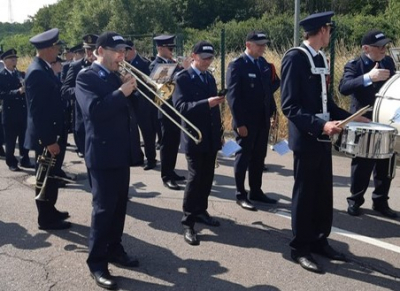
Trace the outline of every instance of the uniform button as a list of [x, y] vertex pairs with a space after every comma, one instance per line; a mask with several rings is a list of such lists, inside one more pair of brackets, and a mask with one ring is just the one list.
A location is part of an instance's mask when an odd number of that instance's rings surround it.
[[102, 141], [102, 144], [106, 144], [106, 141]]
[[53, 125], [56, 125], [58, 123], [54, 122]]

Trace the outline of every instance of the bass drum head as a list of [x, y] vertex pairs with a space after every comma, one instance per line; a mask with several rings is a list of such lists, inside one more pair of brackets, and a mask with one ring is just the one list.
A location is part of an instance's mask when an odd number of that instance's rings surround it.
[[[396, 113], [400, 113], [400, 73], [396, 72], [382, 87], [376, 95], [375, 103], [373, 110], [373, 122], [391, 125], [397, 129], [397, 139], [399, 139], [398, 135], [400, 134], [400, 123], [396, 123], [392, 121], [395, 117]], [[396, 142], [396, 145], [394, 149], [396, 152], [400, 152], [400, 142]]]

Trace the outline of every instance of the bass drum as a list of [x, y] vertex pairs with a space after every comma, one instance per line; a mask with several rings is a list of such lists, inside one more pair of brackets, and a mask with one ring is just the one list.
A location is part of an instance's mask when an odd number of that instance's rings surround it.
[[[373, 121], [379, 123], [390, 125], [397, 129], [397, 138], [399, 138], [400, 130], [400, 123], [393, 122], [394, 117], [400, 121], [400, 118], [395, 116], [398, 114], [400, 115], [400, 73], [398, 72], [388, 80], [382, 87], [376, 95], [375, 103], [373, 110]], [[397, 142], [394, 150], [400, 154], [400, 142]]]

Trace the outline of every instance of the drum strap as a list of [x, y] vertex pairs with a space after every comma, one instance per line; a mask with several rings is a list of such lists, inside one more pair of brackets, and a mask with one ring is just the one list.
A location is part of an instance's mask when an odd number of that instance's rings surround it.
[[[320, 75], [322, 88], [321, 98], [322, 100], [322, 106], [323, 116], [327, 117], [329, 115], [327, 108], [327, 94], [326, 75], [330, 74], [326, 57], [324, 53], [323, 53], [320, 49], [318, 53], [322, 56], [324, 63], [324, 67], [315, 67], [315, 64], [312, 56], [308, 50], [302, 47], [293, 47], [286, 52], [285, 55], [289, 52], [293, 50], [299, 50], [304, 53], [307, 57], [310, 65], [311, 71], [312, 74], [316, 75]], [[327, 118], [327, 119], [324, 118], [327, 122], [329, 118]]]

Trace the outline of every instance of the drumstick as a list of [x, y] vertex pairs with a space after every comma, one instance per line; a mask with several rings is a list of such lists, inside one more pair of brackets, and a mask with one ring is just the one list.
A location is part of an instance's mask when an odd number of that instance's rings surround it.
[[368, 105], [360, 109], [355, 113], [339, 123], [338, 126], [339, 127], [343, 128], [345, 126], [350, 122], [367, 112], [370, 108], [372, 106]]

